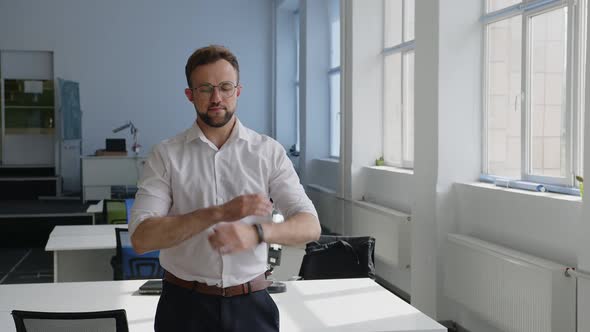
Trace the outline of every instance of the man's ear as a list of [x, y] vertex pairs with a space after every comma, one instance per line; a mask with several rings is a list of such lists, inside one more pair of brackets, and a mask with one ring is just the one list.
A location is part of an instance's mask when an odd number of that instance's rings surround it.
[[238, 98], [240, 96], [242, 88], [242, 87], [241, 83], [240, 85], [238, 85], [236, 94]]
[[192, 90], [190, 88], [186, 88], [184, 91], [186, 96], [190, 102], [193, 102], [194, 100]]

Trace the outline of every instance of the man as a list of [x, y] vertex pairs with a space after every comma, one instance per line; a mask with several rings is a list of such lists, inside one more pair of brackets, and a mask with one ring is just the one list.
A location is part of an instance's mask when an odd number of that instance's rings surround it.
[[[271, 283], [265, 280], [267, 253], [266, 243], [290, 245], [305, 243], [319, 238], [320, 228], [315, 209], [303, 189], [288, 157], [280, 144], [243, 126], [234, 114], [242, 88], [239, 82], [239, 67], [237, 59], [228, 49], [220, 46], [210, 46], [196, 50], [188, 59], [185, 70], [188, 86], [184, 92], [197, 111], [197, 118], [192, 127], [182, 133], [155, 146], [144, 168], [129, 227], [133, 248], [140, 253], [160, 249], [160, 263], [166, 271], [155, 320], [155, 331], [279, 331], [279, 314], [276, 305], [265, 289]], [[285, 222], [278, 224], [269, 223], [272, 210], [271, 197], [276, 206], [286, 217]]]

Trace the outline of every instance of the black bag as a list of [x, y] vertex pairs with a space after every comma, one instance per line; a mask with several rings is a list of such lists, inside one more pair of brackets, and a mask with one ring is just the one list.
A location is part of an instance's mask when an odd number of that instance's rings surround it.
[[359, 237], [333, 236], [322, 235], [318, 241], [311, 242], [306, 245], [306, 254], [304, 255], [299, 274], [302, 278], [307, 280], [318, 279], [361, 278], [370, 278], [375, 279], [374, 255], [375, 243], [375, 239], [369, 236]]

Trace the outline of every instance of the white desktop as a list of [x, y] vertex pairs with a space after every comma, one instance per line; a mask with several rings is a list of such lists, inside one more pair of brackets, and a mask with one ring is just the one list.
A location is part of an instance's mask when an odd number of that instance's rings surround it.
[[115, 228], [127, 228], [128, 224], [121, 224], [119, 225], [84, 225], [56, 226], [50, 234], [50, 235], [44, 251], [52, 251], [54, 256], [54, 282], [89, 281], [100, 281], [113, 280], [113, 272], [110, 262], [111, 257], [115, 255], [116, 251], [116, 241]]
[[[271, 294], [280, 311], [280, 332], [306, 331], [377, 331], [408, 332], [446, 332], [447, 329], [370, 279], [336, 279], [332, 280], [287, 281], [287, 293]], [[149, 295], [139, 295], [137, 290], [146, 280], [132, 280], [127, 281], [89, 282], [45, 284], [0, 285], [0, 331], [15, 331], [14, 323], [10, 314], [12, 310], [63, 312], [74, 311], [97, 311], [119, 309], [125, 309], [130, 332], [152, 331], [159, 296]]]

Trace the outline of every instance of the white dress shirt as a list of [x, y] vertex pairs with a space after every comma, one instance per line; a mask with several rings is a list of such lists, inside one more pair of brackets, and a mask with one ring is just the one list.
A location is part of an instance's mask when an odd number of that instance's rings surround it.
[[[152, 217], [186, 214], [197, 209], [223, 204], [240, 195], [262, 193], [273, 199], [276, 208], [287, 217], [300, 212], [306, 212], [317, 216], [317, 212], [305, 192], [293, 167], [282, 146], [271, 138], [257, 133], [245, 127], [236, 118], [236, 123], [226, 143], [219, 149], [207, 139], [196, 123], [184, 132], [155, 146], [144, 167], [130, 219], [129, 230], [132, 235], [143, 220]], [[163, 268], [180, 278], [190, 281], [194, 280], [222, 287], [232, 286], [244, 283], [265, 272], [267, 268], [267, 246], [263, 243], [252, 249], [232, 254], [222, 255], [209, 244], [208, 235], [213, 232], [215, 225], [177, 245], [160, 251], [160, 262]], [[270, 215], [266, 217], [250, 216], [238, 221], [250, 224], [272, 221]]]

